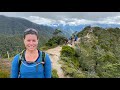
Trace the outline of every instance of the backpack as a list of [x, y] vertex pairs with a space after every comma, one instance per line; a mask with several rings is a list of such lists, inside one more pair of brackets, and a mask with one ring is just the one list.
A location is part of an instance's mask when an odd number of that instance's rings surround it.
[[[22, 61], [22, 59], [23, 61], [25, 56], [24, 55], [25, 50], [23, 50], [20, 54], [18, 62], [18, 69], [19, 71], [18, 72], [20, 73], [20, 68]], [[42, 51], [42, 62], [41, 62], [43, 66], [43, 68], [44, 68], [45, 60], [45, 52]], [[42, 69], [44, 70], [46, 69], [44, 69]], [[44, 72], [45, 72], [46, 71], [44, 71]]]

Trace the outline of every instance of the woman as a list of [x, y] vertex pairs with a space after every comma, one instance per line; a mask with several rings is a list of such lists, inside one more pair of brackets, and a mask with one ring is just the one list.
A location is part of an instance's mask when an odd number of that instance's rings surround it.
[[[48, 54], [46, 52], [45, 57], [45, 62], [42, 62], [42, 53], [43, 55], [42, 51], [38, 50], [37, 48], [39, 39], [37, 30], [36, 30], [32, 28], [28, 28], [30, 29], [26, 29], [24, 32], [24, 36], [23, 41], [24, 41], [25, 49], [22, 54], [17, 54], [14, 58], [12, 62], [11, 71], [11, 78], [51, 78], [51, 61]], [[20, 63], [21, 55], [22, 55], [21, 65]], [[43, 65], [44, 63], [44, 67]]]

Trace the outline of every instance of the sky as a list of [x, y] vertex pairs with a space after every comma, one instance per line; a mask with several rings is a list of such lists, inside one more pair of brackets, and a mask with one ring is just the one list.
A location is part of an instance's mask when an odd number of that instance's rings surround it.
[[65, 25], [67, 24], [71, 25], [75, 26], [73, 25], [88, 24], [94, 24], [98, 23], [103, 24], [120, 24], [120, 12], [0, 12], [0, 15], [3, 15], [11, 17], [19, 17], [24, 18], [38, 24], [43, 24], [47, 25], [56, 24], [61, 24]]

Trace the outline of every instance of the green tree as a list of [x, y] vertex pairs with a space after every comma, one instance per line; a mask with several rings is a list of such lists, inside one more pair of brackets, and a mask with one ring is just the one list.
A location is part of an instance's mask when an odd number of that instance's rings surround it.
[[54, 33], [53, 31], [53, 35], [57, 36], [59, 33], [62, 33], [62, 31], [58, 29], [55, 29]]

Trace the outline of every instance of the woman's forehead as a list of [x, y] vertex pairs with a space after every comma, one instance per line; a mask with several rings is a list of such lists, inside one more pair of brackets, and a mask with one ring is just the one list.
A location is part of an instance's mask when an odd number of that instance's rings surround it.
[[28, 34], [24, 37], [27, 38], [37, 38], [37, 36], [33, 34]]

